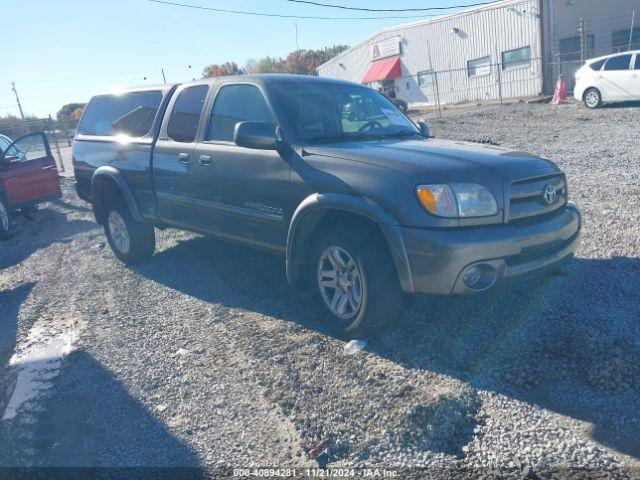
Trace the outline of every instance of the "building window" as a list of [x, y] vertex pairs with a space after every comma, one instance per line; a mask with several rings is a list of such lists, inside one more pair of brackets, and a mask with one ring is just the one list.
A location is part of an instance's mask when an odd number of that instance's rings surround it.
[[630, 29], [615, 31], [612, 35], [612, 43], [614, 50], [618, 52], [625, 51], [629, 49], [629, 45], [631, 42], [631, 50], [635, 49], [640, 48], [640, 27], [633, 29], [633, 36]]
[[418, 85], [422, 87], [426, 87], [431, 86], [435, 84], [435, 73], [431, 68], [430, 70], [422, 71], [418, 72], [417, 77], [418, 81]]
[[475, 77], [489, 75], [491, 74], [491, 61], [490, 56], [486, 56], [478, 59], [467, 61], [468, 69], [468, 77]]
[[531, 61], [531, 48], [529, 46], [518, 49], [502, 52], [502, 69], [505, 70], [529, 66]]
[[[559, 40], [559, 57], [561, 62], [572, 62], [581, 60], [581, 40], [580, 35]], [[588, 35], [586, 39], [586, 57], [591, 58], [595, 56], [595, 39], [594, 35]]]

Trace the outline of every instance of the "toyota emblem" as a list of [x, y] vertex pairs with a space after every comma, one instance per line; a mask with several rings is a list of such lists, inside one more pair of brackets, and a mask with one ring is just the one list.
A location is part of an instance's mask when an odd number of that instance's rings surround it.
[[549, 205], [553, 205], [557, 200], [557, 191], [555, 186], [551, 185], [547, 185], [544, 189], [543, 194], [544, 201]]

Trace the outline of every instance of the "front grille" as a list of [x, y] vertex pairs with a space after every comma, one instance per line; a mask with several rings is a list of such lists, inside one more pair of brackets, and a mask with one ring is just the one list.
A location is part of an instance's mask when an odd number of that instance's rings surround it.
[[[516, 181], [511, 184], [510, 191], [509, 222], [513, 221], [548, 214], [564, 206], [567, 202], [567, 189], [565, 175], [559, 174]], [[545, 188], [550, 185], [556, 188], [557, 200], [552, 204], [546, 203], [544, 195]]]

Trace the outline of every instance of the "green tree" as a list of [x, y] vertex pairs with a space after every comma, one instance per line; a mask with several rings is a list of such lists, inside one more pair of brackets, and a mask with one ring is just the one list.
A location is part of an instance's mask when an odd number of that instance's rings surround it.
[[76, 122], [84, 109], [87, 103], [81, 103], [76, 102], [63, 105], [59, 111], [57, 112], [56, 117], [59, 121], [68, 122]]
[[210, 65], [204, 68], [202, 74], [202, 78], [209, 78], [221, 76], [235, 75], [244, 74], [243, 70], [240, 68], [236, 62], [226, 62], [220, 65], [216, 64]]

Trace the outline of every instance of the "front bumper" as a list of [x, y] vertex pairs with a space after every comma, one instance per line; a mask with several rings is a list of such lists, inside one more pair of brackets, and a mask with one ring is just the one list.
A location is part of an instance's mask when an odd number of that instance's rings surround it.
[[580, 211], [571, 204], [551, 215], [537, 219], [533, 218], [521, 223], [454, 229], [422, 229], [399, 227], [406, 250], [411, 282], [401, 282], [404, 290], [432, 294], [455, 294], [476, 293], [480, 290], [467, 287], [463, 280], [463, 274], [470, 266], [479, 265], [493, 271], [496, 279], [486, 289], [519, 281], [554, 269], [574, 255], [579, 246], [582, 221]]

